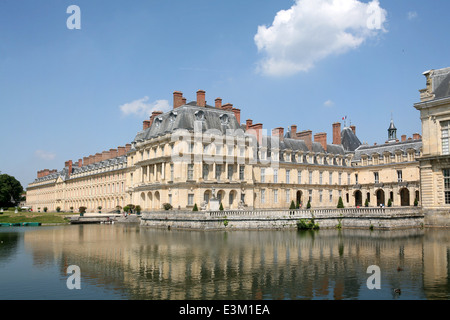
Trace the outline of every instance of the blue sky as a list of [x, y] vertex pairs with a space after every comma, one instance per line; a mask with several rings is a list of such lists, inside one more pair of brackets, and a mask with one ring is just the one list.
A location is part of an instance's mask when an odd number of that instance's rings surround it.
[[[65, 161], [78, 159], [131, 142], [151, 110], [171, 108], [173, 90], [182, 91], [188, 100], [195, 100], [197, 89], [205, 89], [207, 102], [212, 105], [217, 96], [241, 109], [241, 122], [250, 119], [268, 129], [297, 125], [299, 130], [311, 129], [313, 133], [326, 132], [331, 142], [332, 123], [345, 116], [356, 126], [358, 138], [371, 144], [385, 142], [392, 112], [399, 135], [421, 132], [419, 115], [412, 105], [420, 100], [418, 90], [425, 87], [424, 71], [450, 66], [448, 32], [450, 25], [447, 15], [450, 5], [447, 0], [422, 1], [416, 0], [383, 0], [373, 2], [362, 0], [315, 0], [257, 0], [235, 1], [204, 0], [136, 1], [111, 0], [107, 1], [63, 0], [20, 1], [2, 0], [0, 4], [0, 77], [1, 143], [0, 171], [14, 176], [25, 186], [35, 179], [37, 171], [43, 169], [62, 169]], [[81, 29], [68, 30], [66, 22], [71, 15], [66, 12], [69, 5], [77, 5], [81, 11]], [[377, 25], [366, 25], [368, 5], [375, 9]]]

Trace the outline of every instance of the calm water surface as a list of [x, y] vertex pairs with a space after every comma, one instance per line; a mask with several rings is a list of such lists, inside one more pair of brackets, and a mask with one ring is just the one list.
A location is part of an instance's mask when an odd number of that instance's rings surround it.
[[[447, 299], [450, 295], [450, 231], [446, 229], [405, 230], [401, 231], [327, 230], [298, 232], [294, 231], [239, 231], [217, 232], [158, 230], [136, 226], [115, 225], [77, 225], [30, 228], [0, 228], [0, 299], [81, 299], [85, 300], [96, 299], [208, 300], [303, 299], [349, 299], [376, 300]], [[78, 265], [81, 272], [81, 290], [68, 290], [66, 283], [69, 276], [66, 272], [69, 265]], [[381, 290], [369, 290], [366, 283], [369, 276], [366, 269], [372, 265], [380, 266], [381, 273]], [[395, 287], [401, 289], [401, 295], [394, 292]]]

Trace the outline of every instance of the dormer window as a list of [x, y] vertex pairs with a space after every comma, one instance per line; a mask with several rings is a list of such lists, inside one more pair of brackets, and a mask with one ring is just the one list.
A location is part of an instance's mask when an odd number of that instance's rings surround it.
[[205, 121], [205, 113], [202, 111], [196, 111], [198, 112], [194, 112], [196, 113], [194, 114], [197, 121]]

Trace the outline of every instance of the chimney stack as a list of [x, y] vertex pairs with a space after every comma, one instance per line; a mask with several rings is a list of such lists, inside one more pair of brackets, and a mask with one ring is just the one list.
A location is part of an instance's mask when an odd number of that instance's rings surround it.
[[83, 161], [84, 160], [80, 159], [78, 161], [78, 167], [82, 167], [83, 165]]
[[327, 134], [325, 133], [318, 133], [314, 135], [314, 141], [320, 143], [325, 151], [326, 153], [327, 149]]
[[263, 124], [259, 123], [258, 124], [254, 124], [249, 127], [250, 133], [255, 135], [257, 139], [258, 143], [260, 143], [261, 145], [262, 139], [262, 134]]
[[143, 123], [143, 130], [145, 130], [149, 128], [150, 126], [150, 120], [144, 120]]
[[280, 127], [273, 129], [272, 132], [272, 136], [276, 136], [280, 139], [278, 140], [283, 140], [284, 136], [284, 128]]
[[174, 91], [173, 94], [173, 108], [175, 109], [183, 105], [183, 93], [179, 91]]
[[236, 108], [233, 108], [232, 111], [234, 112], [235, 116], [236, 119], [239, 125], [240, 125], [240, 114], [241, 110]]
[[401, 138], [402, 143], [403, 142], [407, 141], [407, 135], [402, 135]]
[[223, 105], [222, 108], [223, 110], [227, 110], [231, 111], [233, 108], [233, 104], [229, 103], [227, 103]]
[[416, 140], [421, 140], [422, 138], [420, 134], [416, 133], [413, 134], [413, 139]]
[[205, 91], [203, 90], [198, 90], [197, 93], [197, 106], [204, 107], [206, 106], [205, 93]]
[[349, 127], [351, 128], [351, 129], [356, 136], [356, 126], [353, 125]]
[[119, 158], [120, 156], [124, 156], [126, 154], [125, 147], [121, 146], [119, 146], [118, 149], [118, 154]]
[[118, 155], [118, 150], [116, 149], [110, 149], [110, 159], [116, 158]]
[[339, 122], [337, 122], [333, 124], [333, 145], [340, 145], [342, 144], [341, 137], [341, 123]]
[[130, 151], [131, 149], [131, 144], [126, 144], [125, 148], [126, 152], [126, 153]]
[[291, 125], [290, 130], [291, 137], [292, 139], [296, 139], [297, 131], [297, 125]]
[[94, 163], [97, 163], [102, 161], [102, 153], [96, 153], [94, 160], [93, 164]]
[[221, 107], [222, 109], [222, 99], [220, 98], [216, 98], [215, 101], [215, 107], [220, 109]]
[[301, 140], [305, 140], [304, 141], [306, 145], [311, 152], [312, 148], [312, 131], [310, 130], [306, 130], [297, 133], [297, 139]]
[[[68, 175], [70, 178], [70, 176], [72, 172], [72, 168], [73, 164], [72, 160], [70, 160], [66, 162], [66, 167], [68, 170]], [[48, 171], [47, 176], [49, 173]]]
[[247, 119], [249, 120], [246, 120], [246, 130], [250, 130], [248, 129], [253, 125], [253, 121], [251, 119]]
[[104, 161], [110, 159], [110, 152], [108, 151], [103, 151], [101, 155], [102, 155], [101, 160], [102, 161]]

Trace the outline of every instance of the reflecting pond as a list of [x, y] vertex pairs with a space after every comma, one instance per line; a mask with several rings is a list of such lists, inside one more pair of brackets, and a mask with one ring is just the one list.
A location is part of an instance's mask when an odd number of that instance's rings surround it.
[[[422, 229], [391, 231], [349, 230], [289, 231], [230, 231], [226, 232], [162, 230], [136, 226], [114, 224], [116, 225], [78, 225], [6, 228], [0, 228], [0, 299], [71, 299], [188, 300], [329, 299], [389, 300], [446, 299], [450, 296], [449, 273], [450, 234], [448, 229]], [[69, 290], [67, 283], [72, 274], [67, 272], [68, 266], [79, 266], [81, 290]], [[378, 266], [380, 271], [380, 289], [369, 290], [367, 283], [372, 274], [367, 272], [368, 266]]]

